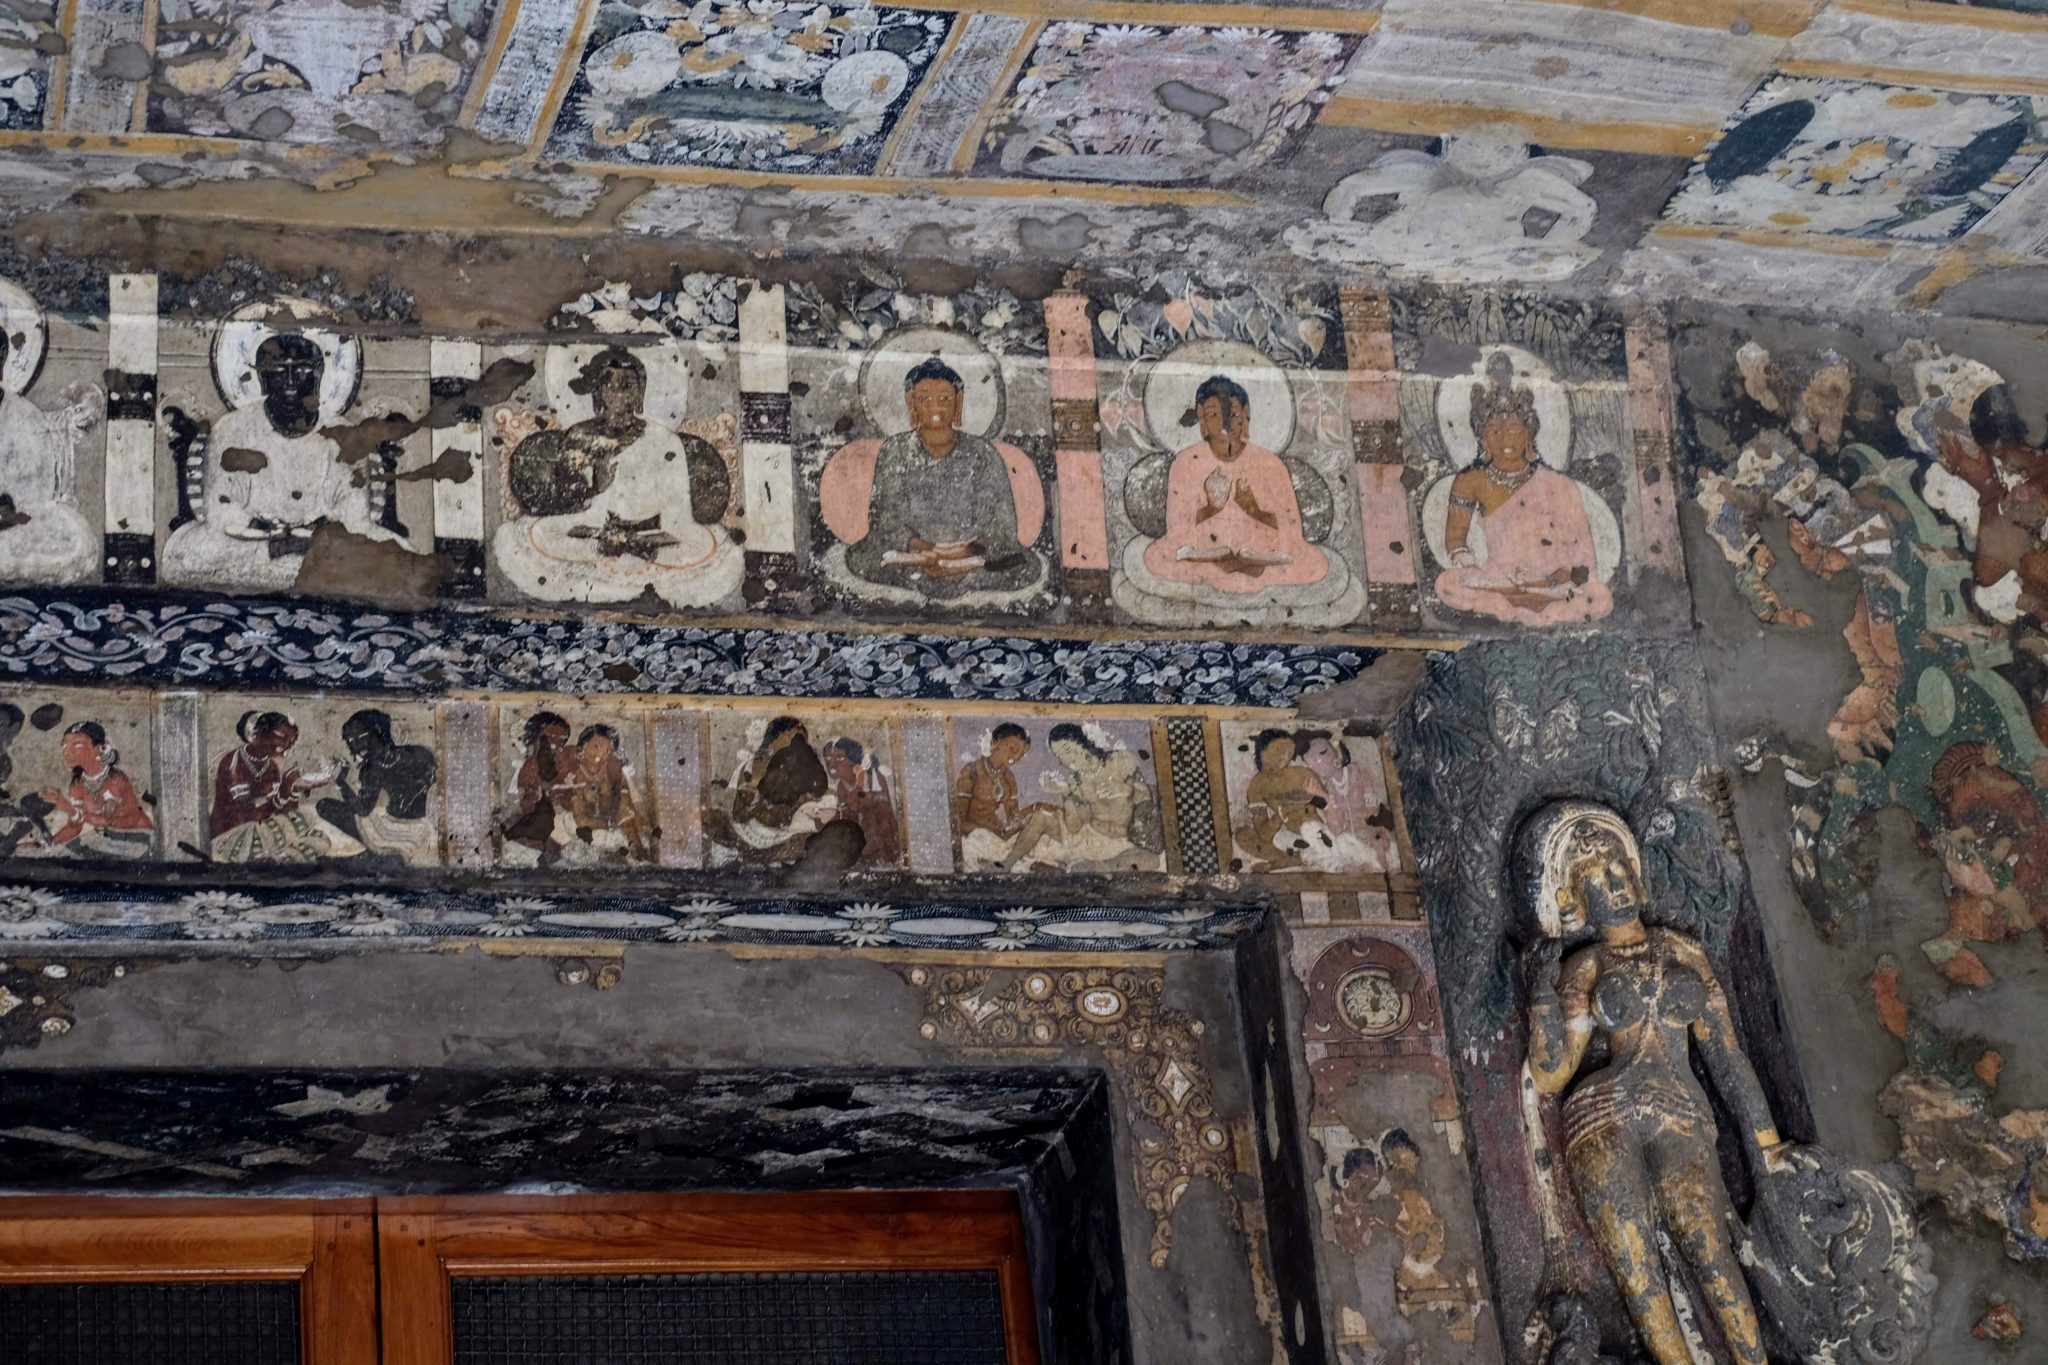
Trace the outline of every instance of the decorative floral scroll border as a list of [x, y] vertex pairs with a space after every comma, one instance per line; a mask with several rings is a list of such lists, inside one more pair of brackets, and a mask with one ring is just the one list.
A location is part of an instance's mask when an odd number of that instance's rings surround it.
[[83, 941], [124, 944], [215, 943], [225, 947], [412, 946], [448, 939], [525, 938], [771, 944], [864, 948], [925, 947], [948, 951], [1158, 952], [1225, 946], [1256, 923], [1260, 912], [1246, 907], [1198, 908], [980, 906], [958, 904], [719, 899], [707, 896], [646, 897], [369, 892], [291, 888], [154, 890], [121, 887], [0, 885], [0, 943], [56, 949]]
[[905, 970], [906, 980], [926, 993], [920, 1034], [928, 1040], [995, 1049], [1093, 1046], [1122, 1075], [1130, 1120], [1150, 1126], [1139, 1138], [1138, 1187], [1155, 1221], [1150, 1253], [1151, 1265], [1163, 1268], [1172, 1249], [1172, 1211], [1193, 1180], [1210, 1179], [1235, 1201], [1232, 1179], [1236, 1169], [1232, 1127], [1216, 1114], [1214, 1091], [1196, 1041], [1205, 1028], [1199, 1019], [1164, 1004], [1165, 977], [1159, 970], [1094, 968], [1045, 969], [1014, 973], [977, 968], [918, 968]]
[[1156, 1270], [1166, 1267], [1173, 1247], [1173, 1211], [1197, 1181], [1213, 1182], [1227, 1200], [1232, 1224], [1244, 1238], [1257, 1315], [1273, 1335], [1276, 1361], [1284, 1358], [1277, 1290], [1265, 1257], [1266, 1231], [1262, 1205], [1240, 1187], [1255, 1165], [1249, 1121], [1219, 1114], [1215, 1088], [1202, 1057], [1203, 1019], [1165, 1003], [1166, 977], [1163, 969], [1098, 965], [1020, 970], [917, 965], [899, 970], [907, 983], [924, 994], [920, 1037], [966, 1051], [1056, 1051], [1077, 1047], [1096, 1048], [1119, 1079], [1126, 1119], [1136, 1148], [1135, 1182], [1144, 1206], [1154, 1219], [1148, 1260]]
[[1108, 640], [649, 624], [594, 619], [522, 617], [459, 611], [395, 612], [348, 605], [161, 595], [132, 599], [116, 590], [71, 589], [0, 596], [0, 680], [76, 683], [137, 681], [438, 692], [462, 689], [548, 690], [565, 692], [1291, 707], [1303, 696], [1357, 678], [1380, 652], [1371, 647], [1190, 640]]

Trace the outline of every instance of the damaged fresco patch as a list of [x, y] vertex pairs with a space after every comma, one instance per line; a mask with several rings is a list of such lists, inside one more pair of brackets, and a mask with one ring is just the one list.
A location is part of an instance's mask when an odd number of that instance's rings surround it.
[[368, 8], [336, 0], [171, 0], [154, 15], [156, 76], [148, 86], [146, 128], [150, 132], [324, 145], [350, 141], [370, 146], [402, 146], [433, 141], [458, 113], [499, 9], [494, 0], [410, 0]]
[[1751, 341], [1737, 351], [1713, 446], [1703, 449], [1695, 496], [1748, 604], [1762, 620], [1793, 629], [1810, 627], [1811, 617], [1785, 604], [1771, 579], [1778, 560], [1763, 536], [1766, 525], [1783, 525], [1800, 568], [1822, 579], [1853, 574], [1857, 605], [1844, 636], [1863, 677], [1827, 726], [1837, 766], [1826, 772], [1787, 769], [1799, 791], [1796, 880], [1819, 924], [1831, 929], [1860, 914], [1868, 868], [1856, 849], [1876, 812], [1897, 804], [1909, 812], [1941, 859], [1948, 887], [1949, 928], [1923, 946], [1931, 963], [1958, 984], [1988, 986], [1991, 974], [1969, 944], [2010, 940], [2036, 928], [2048, 889], [2048, 864], [2031, 851], [2048, 823], [2039, 806], [2048, 759], [2043, 740], [2039, 579], [2031, 530], [2035, 464], [2040, 458], [2002, 376], [1983, 363], [1915, 341], [1887, 354], [1883, 380], [1859, 373], [1840, 353], [1781, 360]]
[[1926, 241], [1950, 240], [1960, 236], [2041, 163], [2042, 100], [2023, 94], [1970, 95], [1859, 82], [1778, 76], [1762, 87], [1695, 166], [1665, 212], [1667, 219], [1679, 222]]
[[1369, 167], [1338, 180], [1321, 204], [1322, 219], [1289, 227], [1285, 240], [1290, 250], [1309, 260], [1393, 266], [1462, 281], [1567, 278], [1599, 254], [1583, 242], [1598, 215], [1598, 202], [1580, 188], [1594, 168], [1586, 160], [1539, 152], [1525, 133], [1511, 125], [1475, 126], [1442, 137], [1436, 150], [1402, 149], [1381, 154]]
[[1307, 129], [1358, 46], [1359, 38], [1323, 33], [1288, 34], [1255, 27], [1218, 28], [1062, 21], [1046, 27], [990, 123], [976, 171], [1058, 179], [1168, 184], [1223, 179], [1286, 157]]
[[860, 5], [755, 3], [603, 7], [588, 32], [581, 64], [546, 149], [551, 158], [603, 163], [717, 167], [816, 174], [872, 172], [889, 134], [955, 23], [950, 13]]
[[[1824, 941], [1868, 987], [1879, 1025], [1901, 1045], [1876, 1098], [1916, 1193], [1970, 1238], [1994, 1228], [2007, 1256], [2031, 1262], [2048, 1253], [2034, 1173], [2044, 1149], [2039, 1110], [2027, 1102], [2034, 1060], [2023, 1050], [1979, 1036], [2021, 1020], [2032, 990], [2027, 944], [2040, 942], [2047, 885], [2038, 862], [2048, 750], [2043, 750], [2037, 428], [2029, 415], [2032, 376], [2006, 353], [1996, 364], [1941, 341], [1809, 334], [1796, 346], [1742, 328], [1701, 329], [1697, 380], [1686, 388], [1698, 457], [1694, 495], [1711, 546], [1727, 561], [1739, 599], [1767, 634], [1788, 641], [1837, 621], [1850, 689], [1816, 713], [1819, 733], [1760, 728], [1735, 738], [1734, 759], [1758, 777], [1782, 773], [1782, 788], [1759, 784], [1764, 818], [1784, 821], [1789, 880]], [[1926, 893], [1903, 898], [1882, 888], [1883, 868], [1907, 868], [1924, 863]]]

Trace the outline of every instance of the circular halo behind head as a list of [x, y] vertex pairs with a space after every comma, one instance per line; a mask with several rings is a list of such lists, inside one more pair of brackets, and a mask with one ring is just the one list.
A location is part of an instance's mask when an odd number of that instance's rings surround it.
[[0, 391], [13, 395], [24, 393], [34, 382], [44, 357], [47, 343], [47, 323], [43, 311], [27, 291], [12, 281], [0, 279], [0, 330], [4, 330], [7, 346], [4, 365], [0, 365]]
[[1529, 390], [1539, 429], [1534, 433], [1535, 453], [1542, 463], [1562, 472], [1570, 463], [1572, 422], [1568, 393], [1545, 362], [1526, 350], [1510, 345], [1486, 346], [1470, 371], [1447, 380], [1438, 389], [1437, 411], [1440, 434], [1455, 469], [1472, 465], [1479, 457], [1479, 432], [1474, 430], [1472, 419], [1474, 394], [1492, 384], [1489, 372], [1497, 357], [1505, 359], [1511, 372], [1510, 387]]
[[909, 371], [935, 356], [961, 376], [962, 404], [959, 429], [969, 434], [992, 439], [1001, 428], [1005, 410], [1004, 383], [999, 361], [972, 338], [940, 327], [915, 325], [885, 337], [863, 362], [858, 384], [866, 413], [886, 437], [911, 430], [904, 381]]
[[553, 345], [546, 348], [543, 365], [546, 398], [564, 427], [590, 419], [596, 413], [592, 395], [576, 391], [590, 362], [609, 349], [623, 349], [639, 362], [647, 376], [643, 415], [649, 423], [665, 430], [677, 431], [687, 412], [691, 366], [680, 344], [666, 337], [651, 344], [631, 345], [626, 342]]
[[220, 326], [214, 341], [212, 360], [216, 382], [224, 399], [234, 410], [260, 405], [264, 399], [256, 365], [258, 350], [268, 338], [288, 330], [304, 336], [318, 347], [324, 364], [318, 398], [321, 423], [337, 419], [353, 403], [362, 372], [362, 348], [358, 338], [315, 326], [274, 327], [267, 319], [286, 314], [302, 323], [331, 316], [330, 310], [304, 298], [284, 296], [249, 304], [231, 314]]
[[1206, 380], [1221, 375], [1244, 388], [1250, 400], [1250, 442], [1278, 455], [1291, 441], [1296, 418], [1293, 389], [1283, 369], [1250, 344], [1220, 340], [1198, 340], [1185, 343], [1154, 362], [1144, 382], [1144, 406], [1148, 426], [1155, 440], [1173, 452], [1185, 449], [1199, 439], [1198, 429], [1190, 420], [1197, 391]]
[[[1524, 823], [1516, 838], [1515, 861], [1523, 910], [1533, 917], [1538, 935], [1547, 938], [1563, 937], [1585, 924], [1585, 909], [1578, 904], [1573, 885], [1579, 864], [1605, 849], [1617, 849], [1641, 874], [1641, 858], [1636, 838], [1624, 818], [1612, 808], [1594, 802], [1569, 800], [1543, 806]], [[1575, 915], [1577, 924], [1566, 923]]]

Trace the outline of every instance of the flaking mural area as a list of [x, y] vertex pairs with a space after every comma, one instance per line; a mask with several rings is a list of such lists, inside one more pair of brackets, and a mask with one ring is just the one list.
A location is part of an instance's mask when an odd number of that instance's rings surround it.
[[[1681, 386], [1691, 437], [1695, 578], [1712, 638], [1777, 678], [1807, 676], [1816, 686], [1776, 714], [1710, 656], [1714, 708], [1759, 886], [1783, 887], [1810, 916], [1775, 926], [1779, 961], [1813, 989], [1864, 1002], [1861, 1017], [1830, 1022], [1845, 1070], [1817, 1101], [1824, 1121], [1907, 1173], [1925, 1206], [1938, 1212], [1960, 1277], [1946, 1287], [1941, 1340], [1958, 1353], [2028, 1335], [2038, 1297], [2012, 1263], [2035, 1264], [2045, 1252], [2038, 1066], [2029, 1045], [2043, 893], [2031, 848], [2044, 819], [2037, 478], [2042, 435], [2037, 343], [1996, 329], [1834, 330], [1763, 317], [1704, 315], [1680, 335]], [[1816, 1027], [1795, 1004], [1792, 1027]]]

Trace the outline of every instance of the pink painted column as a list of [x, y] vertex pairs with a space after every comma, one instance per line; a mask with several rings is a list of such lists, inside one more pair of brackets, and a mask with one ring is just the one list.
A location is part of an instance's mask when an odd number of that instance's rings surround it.
[[1631, 583], [1647, 569], [1669, 574], [1675, 587], [1684, 583], [1683, 555], [1679, 529], [1673, 455], [1674, 434], [1673, 384], [1669, 340], [1662, 317], [1649, 317], [1629, 325], [1626, 337], [1629, 401], [1628, 408], [1634, 456], [1634, 542], [1626, 559]]
[[1108, 598], [1110, 565], [1103, 466], [1100, 444], [1092, 329], [1085, 295], [1062, 291], [1049, 296], [1044, 304], [1048, 331], [1049, 383], [1054, 433], [1060, 560], [1065, 587], [1077, 602], [1101, 603]]
[[1419, 626], [1419, 597], [1414, 528], [1409, 495], [1403, 481], [1406, 468], [1402, 450], [1398, 391], [1388, 299], [1383, 291], [1348, 286], [1339, 291], [1348, 369], [1348, 392], [1368, 587], [1367, 622], [1397, 630]]

